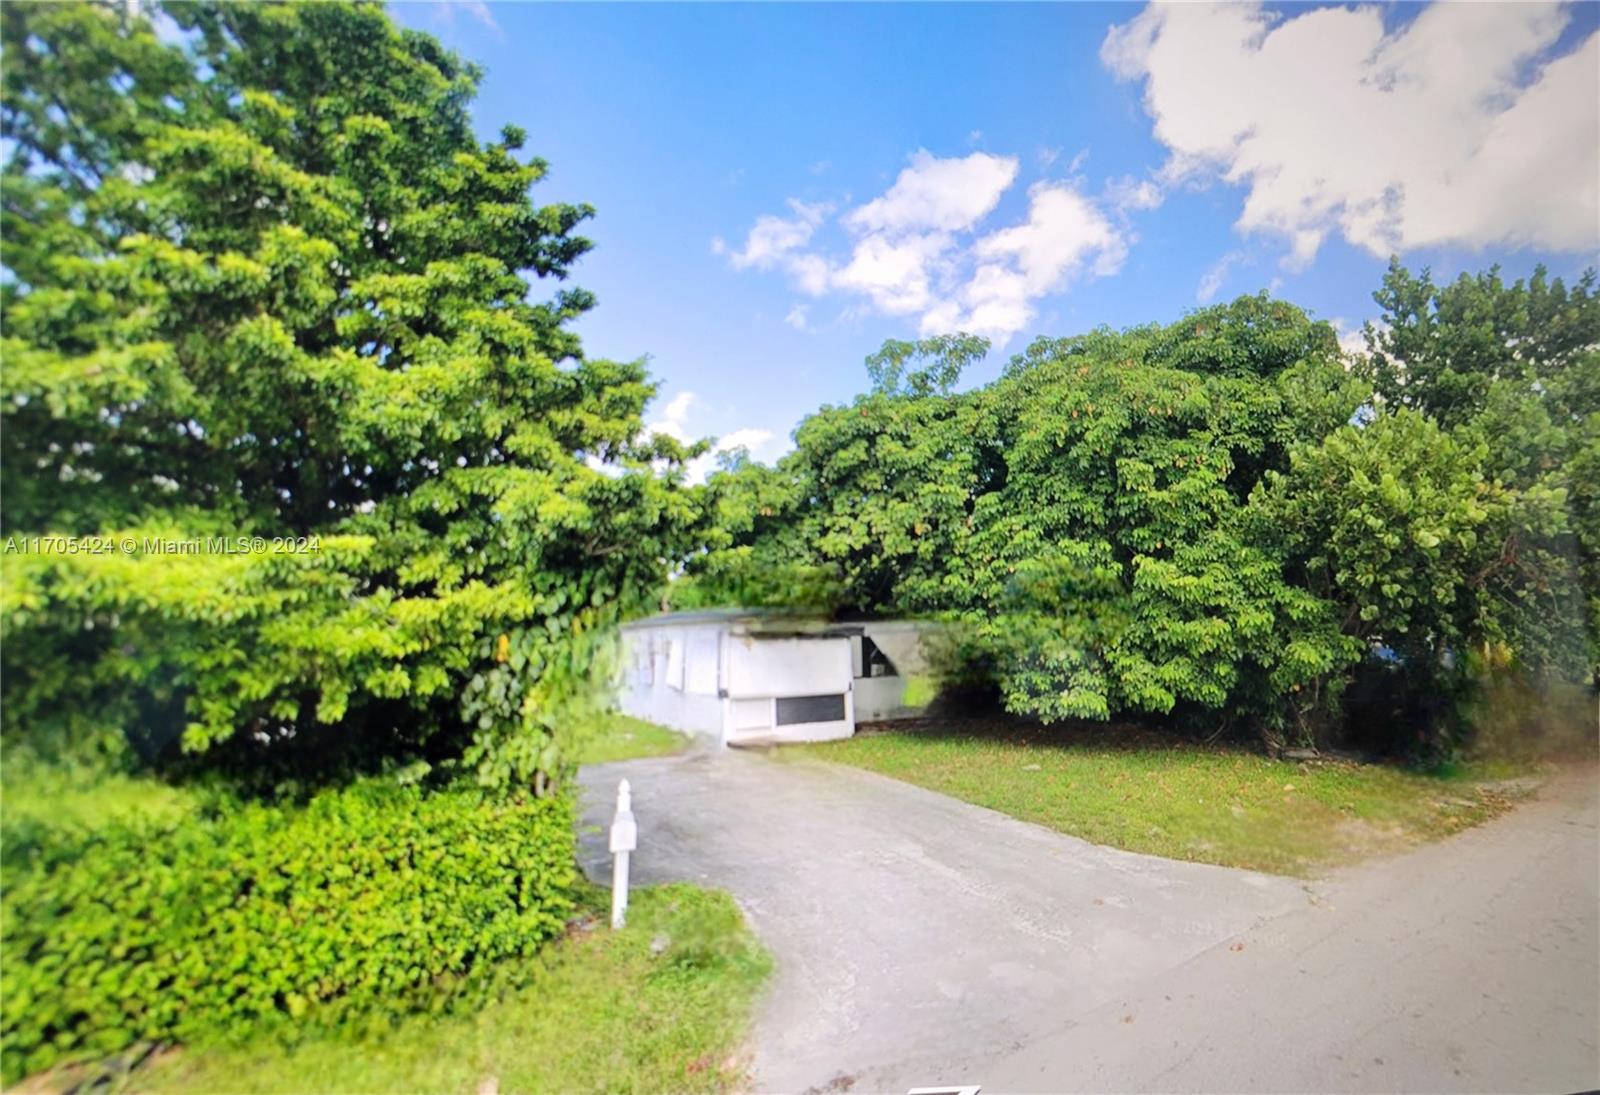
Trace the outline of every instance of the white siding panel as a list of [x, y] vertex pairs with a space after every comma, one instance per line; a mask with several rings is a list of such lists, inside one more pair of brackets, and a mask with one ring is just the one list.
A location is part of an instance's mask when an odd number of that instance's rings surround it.
[[716, 696], [718, 689], [719, 629], [704, 627], [689, 630], [686, 635], [685, 654], [685, 691], [691, 694]]
[[901, 718], [917, 712], [904, 706], [906, 678], [898, 676], [857, 679], [854, 683], [856, 719], [864, 721]]
[[770, 730], [773, 725], [773, 701], [769, 698], [746, 698], [731, 701], [732, 711], [730, 732], [741, 733]]
[[679, 629], [667, 641], [665, 679], [668, 687], [680, 691], [684, 691], [685, 671], [685, 633]]
[[728, 690], [733, 698], [811, 695], [848, 692], [851, 682], [851, 648], [848, 638], [804, 639], [753, 638], [745, 636], [730, 636]]

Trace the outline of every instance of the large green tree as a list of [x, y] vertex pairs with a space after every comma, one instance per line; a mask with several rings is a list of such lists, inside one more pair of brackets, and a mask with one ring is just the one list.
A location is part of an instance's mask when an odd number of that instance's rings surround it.
[[1343, 369], [1332, 330], [1284, 302], [1249, 296], [1170, 323], [1033, 343], [987, 393], [1006, 466], [1002, 484], [976, 508], [971, 603], [962, 610], [992, 651], [1008, 705], [1045, 716], [1106, 718], [1145, 713], [1208, 712], [1207, 721], [1278, 718], [1278, 698], [1350, 654], [1319, 603], [1284, 581], [1274, 559], [1257, 551], [1240, 524], [1251, 490], [1267, 470], [1286, 466], [1289, 447], [1351, 417], [1361, 397]]
[[1475, 676], [1484, 665], [1515, 666], [1540, 678], [1581, 678], [1594, 655], [1582, 589], [1594, 618], [1600, 318], [1590, 277], [1571, 290], [1542, 276], [1505, 286], [1493, 272], [1441, 288], [1395, 264], [1376, 295], [1384, 320], [1369, 329], [1370, 357], [1342, 356], [1331, 329], [1287, 303], [1251, 296], [1167, 324], [1034, 341], [992, 384], [956, 393], [956, 379], [983, 347], [960, 337], [890, 344], [867, 361], [873, 389], [846, 406], [824, 407], [799, 426], [795, 450], [771, 468], [745, 464], [712, 479], [712, 549], [691, 559], [682, 591], [700, 601], [757, 596], [767, 603], [805, 603], [827, 611], [929, 615], [946, 620], [968, 667], [992, 679], [1009, 709], [1050, 718], [1188, 715], [1207, 726], [1247, 724], [1270, 739], [1325, 740], [1339, 729], [1350, 682], [1381, 682], [1403, 715], [1371, 743], [1425, 752], [1449, 741]]
[[[1341, 635], [1357, 641], [1356, 651], [1370, 652], [1366, 678], [1384, 682], [1392, 744], [1427, 753], [1458, 739], [1462, 703], [1487, 665], [1512, 659], [1536, 675], [1581, 678], [1585, 669], [1583, 600], [1572, 555], [1566, 492], [1540, 483], [1517, 489], [1494, 475], [1489, 447], [1467, 432], [1453, 435], [1429, 418], [1405, 407], [1380, 413], [1363, 425], [1339, 428], [1317, 444], [1297, 447], [1288, 473], [1271, 473], [1251, 501], [1251, 537], [1281, 560], [1291, 582], [1333, 608]], [[1347, 667], [1336, 667], [1335, 677], [1314, 679], [1312, 687], [1342, 683]]]
[[[1507, 283], [1496, 268], [1440, 286], [1426, 268], [1416, 275], [1393, 260], [1374, 298], [1382, 310], [1381, 320], [1366, 329], [1370, 355], [1363, 362], [1382, 408], [1413, 408], [1482, 453], [1483, 474], [1534, 506], [1565, 510], [1563, 527], [1543, 540], [1532, 539], [1527, 522], [1516, 522], [1497, 533], [1493, 548], [1504, 562], [1497, 573], [1521, 572], [1530, 588], [1544, 587], [1545, 603], [1524, 613], [1514, 626], [1532, 665], [1588, 660], [1589, 667], [1600, 665], [1600, 295], [1592, 269], [1570, 287], [1540, 267], [1527, 279]], [[1572, 567], [1577, 566], [1586, 600], [1586, 609], [1551, 615]]]
[[1285, 581], [1278, 559], [1249, 542], [1243, 518], [1252, 489], [1267, 470], [1287, 468], [1290, 449], [1350, 420], [1366, 391], [1344, 368], [1332, 329], [1282, 302], [1249, 296], [1171, 324], [1037, 340], [993, 384], [955, 394], [954, 380], [980, 347], [960, 338], [890, 345], [869, 361], [875, 388], [847, 406], [822, 408], [796, 430], [796, 449], [773, 468], [745, 467], [712, 479], [711, 490], [723, 507], [725, 547], [690, 562], [691, 587], [705, 600], [730, 573], [778, 574], [775, 564], [811, 567], [834, 582], [822, 606], [847, 612], [928, 614], [946, 619], [965, 654], [994, 679], [1008, 708], [1053, 718], [1199, 711], [1241, 713], [1280, 723], [1285, 698], [1359, 656], [1356, 641], [1340, 632], [1328, 603]]
[[[3, 451], [0, 515], [6, 536], [4, 726], [8, 739], [64, 749], [132, 734], [149, 749], [274, 752], [316, 762], [397, 758], [472, 767], [484, 782], [545, 786], [566, 767], [563, 736], [582, 700], [606, 623], [654, 595], [694, 516], [678, 471], [685, 452], [666, 438], [643, 438], [640, 412], [654, 390], [641, 365], [588, 359], [565, 323], [594, 304], [587, 292], [558, 286], [589, 243], [573, 232], [591, 209], [529, 200], [547, 165], [518, 155], [524, 134], [509, 126], [493, 143], [475, 138], [468, 111], [480, 74], [426, 35], [396, 27], [376, 4], [13, 4], [0, 9], [4, 56]], [[212, 537], [300, 538], [294, 550], [162, 555], [146, 543]], [[76, 553], [28, 536], [105, 537]]]

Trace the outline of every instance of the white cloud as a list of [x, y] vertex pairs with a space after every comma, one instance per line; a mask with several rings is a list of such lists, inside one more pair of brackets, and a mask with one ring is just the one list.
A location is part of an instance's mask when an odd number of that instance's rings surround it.
[[1586, 252], [1600, 246], [1600, 32], [1559, 58], [1547, 56], [1571, 18], [1569, 9], [1551, 4], [1432, 4], [1393, 31], [1385, 31], [1382, 6], [1323, 8], [1279, 18], [1256, 4], [1150, 6], [1129, 22], [1112, 28], [1102, 46], [1102, 60], [1122, 79], [1144, 81], [1144, 101], [1157, 137], [1170, 151], [1163, 179], [1215, 177], [1248, 189], [1237, 228], [1278, 234], [1288, 243], [1287, 268], [1304, 268], [1332, 232], [1375, 254], [1424, 246], [1509, 244]]
[[735, 430], [718, 438], [713, 449], [713, 453], [724, 453], [739, 449], [745, 449], [754, 455], [757, 451], [767, 448], [774, 437], [773, 432], [765, 429], [748, 427]]
[[[1018, 159], [979, 153], [942, 159], [919, 150], [885, 193], [844, 213], [838, 221], [849, 239], [847, 251], [829, 256], [813, 247], [813, 236], [826, 214], [791, 201], [796, 217], [759, 217], [741, 252], [714, 244], [738, 268], [783, 268], [803, 292], [815, 297], [834, 291], [858, 296], [879, 314], [913, 317], [924, 334], [960, 330], [986, 334], [1002, 344], [1033, 321], [1036, 301], [1082, 276], [1107, 276], [1120, 270], [1131, 239], [1125, 225], [1114, 224], [1100, 200], [1089, 197], [1077, 182], [1037, 183], [1029, 191], [1028, 215], [1022, 222], [983, 233], [984, 224], [1017, 178]], [[798, 328], [805, 322], [805, 313], [792, 311], [785, 321]]]
[[784, 317], [784, 323], [798, 331], [804, 331], [808, 329], [808, 306], [802, 303], [796, 303]]
[[[1364, 358], [1369, 356], [1363, 324], [1351, 324], [1342, 318], [1335, 318], [1330, 322], [1337, 334], [1340, 350], [1347, 355]], [[1390, 329], [1381, 319], [1372, 321], [1375, 330], [1381, 333]]]
[[794, 256], [787, 265], [796, 285], [800, 290], [812, 296], [820, 296], [826, 293], [832, 271], [827, 261], [814, 253]]
[[1249, 259], [1245, 252], [1235, 250], [1225, 254], [1203, 273], [1197, 287], [1196, 300], [1201, 303], [1209, 302], [1216, 297], [1233, 268], [1244, 263]]
[[1015, 179], [1019, 167], [1017, 159], [975, 152], [965, 157], [940, 159], [925, 150], [918, 150], [887, 193], [851, 211], [843, 219], [847, 227], [863, 232], [956, 231], [968, 229], [989, 214]]
[[659, 417], [646, 424], [646, 432], [654, 434], [663, 434], [683, 443], [689, 443], [692, 439], [687, 429], [687, 416], [698, 398], [693, 391], [683, 391], [676, 395], [660, 409]]
[[1106, 201], [1114, 208], [1120, 211], [1142, 211], [1157, 208], [1163, 203], [1165, 195], [1161, 186], [1151, 179], [1137, 179], [1129, 174], [1107, 182], [1104, 193]]
[[[691, 483], [703, 482], [716, 469], [718, 456], [743, 448], [755, 459], [770, 460], [780, 455], [784, 447], [773, 431], [755, 427], [743, 427], [716, 438], [710, 451], [690, 461], [686, 466], [687, 481]], [[698, 395], [691, 391], [682, 391], [660, 408], [658, 417], [646, 424], [646, 432], [663, 434], [686, 444], [706, 435], [707, 431], [691, 429], [689, 422], [695, 408], [703, 404]]]
[[886, 234], [869, 234], [855, 245], [849, 262], [835, 272], [831, 283], [837, 287], [866, 295], [878, 310], [891, 315], [914, 314], [927, 308], [935, 295], [935, 283], [954, 243], [952, 236], [942, 233], [892, 237]]
[[796, 252], [808, 244], [816, 228], [831, 211], [829, 205], [809, 204], [791, 198], [788, 204], [794, 216], [786, 218], [770, 214], [760, 215], [747, 235], [744, 247], [734, 251], [720, 237], [713, 240], [712, 247], [715, 253], [725, 255], [736, 268], [768, 269], [785, 262]]
[[498, 36], [502, 33], [500, 28], [487, 4], [482, 0], [436, 0], [432, 7], [434, 20], [453, 26], [455, 14], [458, 10], [463, 12], [492, 31]]
[[1094, 202], [1067, 183], [1039, 183], [1031, 188], [1028, 220], [980, 238], [972, 249], [977, 263], [971, 279], [954, 295], [955, 311], [947, 305], [924, 316], [924, 333], [953, 328], [988, 335], [1002, 341], [1023, 328], [1035, 317], [1032, 301], [1058, 289], [1086, 270], [1094, 276], [1108, 276], [1119, 271], [1127, 255], [1127, 240]]

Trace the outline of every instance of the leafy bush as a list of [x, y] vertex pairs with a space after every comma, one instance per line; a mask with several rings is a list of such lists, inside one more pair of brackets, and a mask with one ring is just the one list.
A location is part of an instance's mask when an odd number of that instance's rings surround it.
[[[285, 1046], [272, 1039], [158, 1055], [128, 1078], [126, 1088], [155, 1095], [162, 1092], [304, 1093], [309, 1092], [472, 1092], [493, 1075], [501, 1091], [578, 1093], [667, 1092], [683, 1095], [746, 1090], [744, 1043], [757, 993], [772, 965], [731, 896], [679, 883], [638, 890], [624, 930], [577, 932], [544, 950], [505, 992], [474, 994], [446, 1012], [415, 1016], [356, 1041], [333, 1031]], [[596, 888], [582, 895], [603, 919], [607, 896]]]
[[432, 792], [372, 781], [321, 793], [302, 808], [233, 803], [179, 820], [117, 816], [93, 830], [70, 824], [43, 833], [37, 818], [27, 819], [26, 848], [26, 857], [7, 856], [3, 913], [3, 1059], [5, 1082], [62, 1061], [101, 1056], [140, 1040], [217, 1041], [296, 1020], [295, 1029], [352, 1016], [397, 1014], [428, 1006], [473, 980], [489, 963], [532, 955], [563, 927], [574, 905], [574, 815], [567, 795], [489, 802], [476, 792], [454, 789]]
[[1295, 452], [1288, 473], [1271, 473], [1252, 501], [1261, 541], [1272, 543], [1294, 583], [1332, 606], [1344, 633], [1365, 648], [1390, 652], [1366, 673], [1368, 689], [1387, 698], [1385, 741], [1368, 742], [1369, 747], [1413, 752], [1427, 760], [1458, 741], [1471, 727], [1462, 705], [1489, 668], [1474, 663], [1474, 651], [1487, 649], [1543, 681], [1581, 680], [1586, 668], [1585, 608], [1566, 489], [1551, 482], [1536, 482], [1517, 491], [1486, 473], [1491, 448], [1468, 433], [1454, 436], [1414, 410], [1401, 407], [1360, 427], [1346, 426]]

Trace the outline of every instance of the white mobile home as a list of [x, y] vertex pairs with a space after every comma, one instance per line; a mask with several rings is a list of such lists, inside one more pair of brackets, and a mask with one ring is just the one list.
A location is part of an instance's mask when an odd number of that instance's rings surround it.
[[622, 671], [618, 699], [624, 713], [729, 744], [753, 741], [819, 741], [852, 736], [858, 720], [889, 719], [913, 713], [905, 707], [906, 674], [926, 668], [917, 624], [899, 621], [824, 623], [742, 610], [664, 614], [632, 622], [622, 627]]

